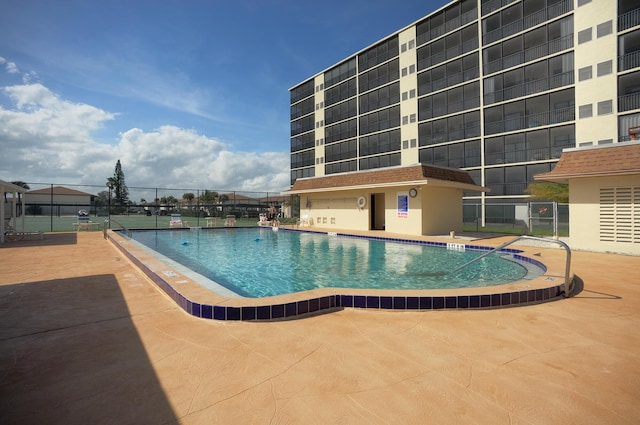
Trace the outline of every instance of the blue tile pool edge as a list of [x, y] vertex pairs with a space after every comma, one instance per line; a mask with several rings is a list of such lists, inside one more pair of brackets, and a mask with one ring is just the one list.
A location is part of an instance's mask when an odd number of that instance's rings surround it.
[[[108, 233], [108, 239], [167, 295], [188, 314], [199, 318], [216, 320], [251, 321], [268, 321], [297, 319], [323, 313], [327, 313], [345, 308], [416, 311], [433, 310], [495, 309], [543, 303], [563, 298], [564, 292], [564, 283], [556, 284], [546, 288], [525, 289], [517, 291], [491, 294], [471, 295], [404, 296], [388, 295], [363, 295], [335, 294], [303, 300], [257, 306], [220, 306], [198, 303], [189, 299], [178, 291], [168, 282], [148, 267]], [[536, 260], [522, 256], [516, 256], [521, 260], [534, 263], [546, 270], [545, 265]], [[368, 237], [372, 239], [391, 241], [404, 242], [404, 239], [390, 238]], [[437, 246], [446, 246], [446, 242], [425, 242]], [[338, 234], [338, 236], [360, 237], [367, 238], [366, 236]], [[405, 240], [409, 243], [422, 243], [422, 241]], [[520, 250], [504, 250], [504, 252], [523, 252]], [[477, 247], [483, 250], [492, 249], [487, 247]]]

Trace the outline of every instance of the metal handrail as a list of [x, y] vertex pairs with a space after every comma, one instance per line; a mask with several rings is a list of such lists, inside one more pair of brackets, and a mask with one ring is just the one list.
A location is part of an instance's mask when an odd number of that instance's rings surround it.
[[[125, 233], [125, 237], [129, 238], [130, 239], [132, 238], [132, 234], [131, 230], [126, 227], [117, 221], [112, 218], [108, 221], [111, 223], [111, 222], [114, 223], [120, 227]], [[106, 219], [105, 222], [107, 221]]]
[[522, 239], [535, 240], [550, 243], [555, 243], [561, 245], [565, 250], [567, 254], [566, 260], [565, 271], [564, 293], [564, 297], [569, 297], [571, 281], [572, 281], [570, 274], [571, 252], [570, 247], [565, 243], [559, 240], [522, 235], [508, 241], [470, 261], [460, 266], [448, 273], [452, 274], [469, 265], [476, 262], [485, 257], [493, 253], [501, 250], [507, 246], [512, 244]]

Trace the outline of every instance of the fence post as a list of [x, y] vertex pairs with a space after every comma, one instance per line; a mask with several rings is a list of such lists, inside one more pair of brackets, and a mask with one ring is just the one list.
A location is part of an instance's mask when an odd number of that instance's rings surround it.
[[554, 238], [557, 239], [559, 238], [558, 227], [558, 205], [557, 201], [553, 201], [553, 213], [554, 215], [553, 224]]

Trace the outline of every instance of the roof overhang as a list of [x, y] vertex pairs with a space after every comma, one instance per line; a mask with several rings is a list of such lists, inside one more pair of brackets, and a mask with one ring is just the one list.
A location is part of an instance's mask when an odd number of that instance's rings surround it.
[[25, 193], [29, 190], [20, 186], [1, 180], [0, 181], [0, 191], [2, 191], [2, 193]]
[[281, 192], [286, 195], [297, 194], [330, 192], [356, 190], [366, 190], [399, 187], [425, 186], [457, 189], [472, 192], [487, 192], [491, 189], [475, 184], [467, 172], [462, 170], [418, 164], [409, 166], [391, 167], [381, 169], [343, 173], [317, 177], [301, 178], [288, 190]]
[[576, 148], [564, 149], [559, 161], [551, 172], [534, 175], [534, 180], [567, 184], [569, 180], [579, 178], [612, 177], [635, 175], [640, 175], [640, 142], [626, 142], [585, 148]]

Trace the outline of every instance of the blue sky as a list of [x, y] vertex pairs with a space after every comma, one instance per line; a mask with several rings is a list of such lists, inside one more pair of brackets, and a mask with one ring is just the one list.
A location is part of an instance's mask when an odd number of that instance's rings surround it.
[[442, 6], [445, 1], [328, 0], [324, 2], [263, 0], [259, 1], [179, 1], [3, 0], [0, 13], [0, 180], [103, 185], [113, 173], [116, 160], [120, 159], [129, 186], [178, 187], [242, 190], [282, 190], [289, 186], [289, 88]]

